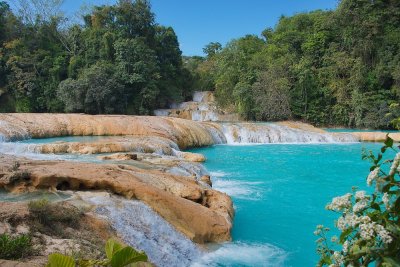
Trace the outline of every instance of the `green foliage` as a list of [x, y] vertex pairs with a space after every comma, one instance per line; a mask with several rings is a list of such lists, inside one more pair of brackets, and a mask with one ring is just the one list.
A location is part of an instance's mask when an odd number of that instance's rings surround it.
[[56, 253], [49, 255], [49, 259], [46, 266], [49, 267], [55, 266], [60, 267], [72, 267], [79, 266], [83, 267], [98, 266], [105, 266], [118, 267], [133, 266], [134, 263], [147, 261], [147, 257], [145, 253], [136, 251], [136, 250], [129, 246], [124, 246], [123, 244], [119, 243], [112, 239], [109, 239], [106, 243], [105, 247], [106, 259], [102, 260], [78, 259], [76, 263], [73, 257], [68, 256]]
[[[71, 25], [67, 27], [63, 24], [66, 19], [51, 9], [49, 14], [36, 8], [29, 14], [14, 15], [6, 3], [0, 0], [0, 112], [14, 111], [21, 112], [84, 112], [93, 114], [102, 113], [120, 113], [149, 114], [154, 109], [182, 99], [191, 91], [190, 74], [183, 66], [178, 41], [173, 29], [156, 24], [148, 0], [124, 0], [112, 5], [94, 7], [92, 11], [84, 17], [85, 25]], [[37, 7], [41, 1], [27, 1], [28, 6]], [[45, 6], [51, 8], [52, 2], [45, 1]]]
[[57, 253], [53, 253], [48, 256], [48, 262], [46, 266], [47, 267], [74, 267], [76, 266], [75, 261], [72, 257], [64, 255]]
[[[319, 10], [308, 13], [300, 13], [290, 17], [282, 16], [274, 29], [268, 28], [262, 32], [263, 40], [253, 36], [246, 36], [232, 41], [221, 49], [213, 43], [205, 47], [204, 51], [208, 56], [202, 60], [196, 59], [197, 66], [190, 69], [195, 80], [196, 89], [214, 89], [217, 101], [222, 107], [231, 107], [248, 119], [267, 120], [279, 120], [286, 119], [290, 113], [294, 119], [299, 119], [321, 125], [339, 125], [347, 127], [376, 128], [391, 128], [399, 116], [384, 116], [388, 113], [394, 114], [390, 109], [391, 104], [400, 103], [400, 1], [341, 0], [336, 11], [323, 11]], [[280, 94], [286, 94], [283, 111], [271, 116], [275, 111], [279, 111], [279, 103], [283, 99], [274, 99]]]
[[203, 48], [203, 51], [209, 58], [215, 55], [222, 49], [222, 45], [218, 42], [211, 42]]
[[[385, 144], [381, 149], [381, 153], [376, 156], [371, 152], [363, 154], [363, 159], [369, 160], [372, 165], [370, 169], [371, 173], [367, 176], [367, 184], [370, 186], [375, 185], [375, 190], [370, 196], [364, 191], [359, 191], [347, 194], [343, 196], [334, 198], [332, 202], [325, 208], [337, 212], [340, 216], [336, 222], [336, 226], [341, 233], [339, 238], [333, 237], [330, 243], [327, 236], [328, 229], [322, 226], [318, 226], [315, 234], [319, 236], [317, 250], [321, 257], [318, 266], [368, 266], [373, 263], [377, 266], [399, 266], [400, 260], [400, 227], [399, 223], [400, 209], [400, 155], [399, 148], [394, 146], [394, 142], [391, 138], [387, 137]], [[394, 151], [395, 155], [393, 159], [385, 159], [384, 154], [390, 150]], [[338, 246], [341, 246], [342, 250], [334, 251]]]
[[15, 237], [5, 234], [0, 234], [0, 259], [15, 260], [27, 257], [33, 254], [34, 250], [32, 244], [31, 237], [28, 235], [20, 235]]

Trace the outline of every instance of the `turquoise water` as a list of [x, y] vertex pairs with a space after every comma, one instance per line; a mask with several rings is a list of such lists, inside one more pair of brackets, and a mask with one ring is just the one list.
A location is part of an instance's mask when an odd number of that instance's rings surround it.
[[323, 130], [327, 131], [328, 132], [378, 132], [395, 133], [399, 133], [400, 131], [394, 130], [382, 130], [364, 129], [360, 129], [342, 128], [324, 128]]
[[369, 172], [369, 163], [361, 160], [362, 148], [378, 151], [382, 144], [356, 144], [282, 145], [232, 146], [222, 145], [192, 150], [203, 154], [208, 158], [204, 166], [211, 172], [213, 179], [213, 187], [227, 193], [232, 196], [236, 212], [233, 231], [233, 242], [224, 246], [211, 255], [209, 261], [218, 266], [315, 266], [318, 259], [315, 249], [315, 241], [317, 237], [313, 235], [316, 225], [321, 224], [332, 227], [337, 215], [324, 209], [325, 205], [334, 197], [351, 191], [351, 186], [356, 185], [363, 189], [367, 189], [365, 179]]

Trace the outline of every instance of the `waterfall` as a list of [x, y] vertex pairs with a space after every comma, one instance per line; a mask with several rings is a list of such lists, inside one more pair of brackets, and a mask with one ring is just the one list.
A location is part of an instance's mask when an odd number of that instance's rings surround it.
[[120, 197], [100, 195], [83, 193], [81, 196], [85, 201], [96, 205], [95, 213], [107, 218], [120, 237], [128, 244], [139, 250], [145, 251], [151, 262], [159, 266], [189, 266], [196, 260], [204, 254], [198, 247], [182, 234], [177, 231], [167, 222], [150, 208], [141, 202], [136, 200], [128, 200]]
[[28, 132], [24, 129], [16, 125], [11, 125], [11, 127], [10, 127], [8, 122], [0, 120], [0, 142], [10, 141], [21, 140], [25, 139], [30, 138], [30, 136]]
[[260, 144], [273, 143], [326, 143], [349, 142], [358, 142], [357, 138], [350, 134], [337, 134], [308, 131], [287, 127], [272, 123], [221, 123], [227, 144], [245, 144], [256, 143]]
[[209, 91], [195, 91], [193, 94], [193, 101], [196, 102], [214, 102], [214, 97], [213, 92]]
[[170, 110], [166, 109], [156, 109], [158, 110], [154, 110], [154, 115], [157, 116], [168, 116], [170, 114]]
[[37, 149], [37, 144], [30, 144], [15, 142], [5, 142], [3, 138], [3, 142], [0, 138], [0, 153], [6, 154], [17, 155], [33, 154], [37, 154], [41, 152]]
[[215, 145], [216, 144], [223, 144], [227, 143], [227, 140], [225, 134], [219, 129], [217, 125], [209, 124], [204, 124], [204, 125], [207, 130], [211, 135], [213, 139]]

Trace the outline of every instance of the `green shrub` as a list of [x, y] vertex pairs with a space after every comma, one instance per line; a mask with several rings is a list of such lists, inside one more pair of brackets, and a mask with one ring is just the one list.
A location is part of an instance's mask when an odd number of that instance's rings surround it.
[[51, 220], [50, 211], [50, 204], [48, 200], [46, 199], [40, 199], [42, 200], [38, 200], [30, 201], [28, 204], [28, 208], [31, 215], [33, 217], [39, 221], [39, 223], [46, 225], [50, 224]]
[[73, 206], [63, 203], [51, 203], [45, 199], [30, 201], [28, 207], [32, 221], [32, 225], [34, 229], [40, 232], [53, 234], [59, 236], [64, 237], [65, 233], [64, 229], [67, 226], [71, 227], [75, 229], [79, 228], [80, 224], [79, 225], [80, 218], [83, 214], [79, 209]]
[[31, 237], [28, 235], [22, 235], [14, 237], [3, 233], [0, 237], [0, 258], [3, 259], [15, 260], [19, 259], [24, 258], [33, 254], [34, 250], [33, 250]]

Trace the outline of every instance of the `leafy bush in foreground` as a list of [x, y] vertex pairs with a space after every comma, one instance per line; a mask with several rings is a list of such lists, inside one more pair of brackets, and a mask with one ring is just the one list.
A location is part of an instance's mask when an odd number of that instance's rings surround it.
[[[368, 159], [372, 162], [371, 171], [367, 178], [367, 183], [370, 187], [375, 183], [375, 190], [370, 196], [364, 191], [359, 191], [334, 198], [326, 208], [340, 214], [340, 216], [336, 222], [336, 227], [341, 231], [340, 238], [333, 236], [330, 243], [327, 239], [327, 232], [329, 229], [321, 225], [317, 226], [316, 235], [321, 236], [317, 241], [318, 245], [317, 250], [321, 257], [318, 265], [323, 266], [327, 265], [332, 266], [368, 266], [373, 263], [377, 266], [400, 266], [400, 156], [399, 147], [395, 147], [391, 138], [387, 137], [385, 143], [377, 157], [371, 152], [363, 156], [364, 159]], [[383, 154], [388, 150], [393, 150], [396, 154], [394, 159], [383, 160]], [[339, 251], [335, 251], [332, 247], [339, 245], [343, 248]], [[391, 168], [384, 168], [388, 164]]]
[[125, 246], [109, 238], [105, 246], [106, 259], [102, 260], [83, 259], [79, 259], [77, 263], [75, 261], [73, 257], [68, 256], [56, 253], [49, 255], [49, 260], [46, 266], [49, 267], [73, 267], [78, 266], [82, 267], [101, 266], [121, 267], [130, 266], [134, 266], [135, 263], [140, 262], [147, 262], [147, 255], [143, 252], [139, 252], [129, 246]]

